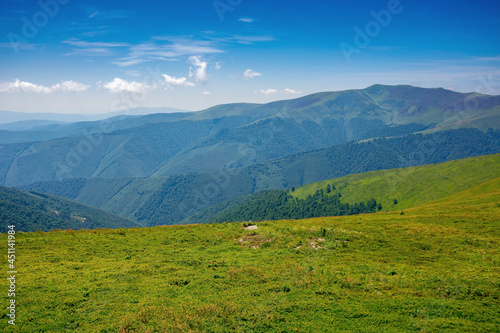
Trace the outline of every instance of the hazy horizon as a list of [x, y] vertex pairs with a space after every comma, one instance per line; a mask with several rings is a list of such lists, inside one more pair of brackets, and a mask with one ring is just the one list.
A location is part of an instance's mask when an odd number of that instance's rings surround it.
[[[208, 106], [204, 108], [193, 110], [175, 108], [168, 106], [151, 107], [145, 106], [139, 106], [126, 109], [121, 109], [113, 111], [103, 110], [90, 113], [89, 112], [85, 113], [51, 112], [44, 112], [0, 110], [0, 112], [9, 112], [29, 114], [77, 115], [92, 116], [100, 116], [131, 115], [144, 115], [151, 114], [146, 111], [160, 111], [160, 113], [190, 112], [200, 112], [215, 107], [228, 104], [257, 104], [261, 105], [280, 101], [284, 100], [299, 99], [299, 98], [320, 93], [337, 92], [353, 90], [362, 90], [371, 87], [372, 85], [366, 87], [360, 88], [345, 89], [336, 91], [320, 91], [302, 95], [298, 97], [296, 96], [287, 98], [285, 97], [263, 102], [241, 102], [221, 103]], [[432, 89], [446, 89], [442, 87], [422, 87], [412, 86], [417, 88]], [[446, 90], [454, 91], [460, 93], [474, 93], [474, 91], [459, 91], [447, 89]], [[398, 86], [396, 85], [385, 85], [388, 86]], [[490, 95], [488, 94], [480, 93], [484, 95]]]

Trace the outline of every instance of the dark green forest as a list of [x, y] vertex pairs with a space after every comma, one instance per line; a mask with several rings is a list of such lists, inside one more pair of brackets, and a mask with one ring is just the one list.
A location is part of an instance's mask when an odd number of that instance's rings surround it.
[[301, 219], [319, 217], [353, 215], [367, 213], [373, 213], [382, 209], [382, 206], [373, 198], [365, 202], [361, 202], [353, 204], [343, 203], [340, 202], [341, 193], [328, 186], [325, 192], [323, 189], [317, 191], [314, 195], [310, 195], [305, 199], [294, 198], [287, 190], [278, 190], [264, 191], [250, 197], [245, 201], [207, 221], [208, 223], [223, 222], [252, 221], [277, 220], [290, 219]]
[[55, 196], [37, 192], [26, 192], [11, 188], [0, 186], [0, 220], [5, 231], [7, 225], [15, 225], [17, 231], [29, 232], [32, 231], [48, 231], [56, 229], [85, 229], [137, 227], [138, 225], [130, 221], [115, 215], [96, 208], [90, 207], [64, 198], [60, 198]]

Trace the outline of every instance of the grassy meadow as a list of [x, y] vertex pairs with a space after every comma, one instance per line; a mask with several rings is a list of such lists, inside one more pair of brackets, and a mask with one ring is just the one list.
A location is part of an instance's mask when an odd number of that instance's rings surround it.
[[[16, 327], [7, 324], [7, 315], [0, 314], [6, 332], [354, 332], [498, 332], [500, 325], [499, 304], [500, 177], [473, 188], [422, 206], [399, 211], [353, 216], [284, 221], [271, 221], [249, 224], [233, 223], [145, 228], [16, 233], [17, 295]], [[6, 254], [7, 234], [0, 234], [2, 249]], [[4, 292], [4, 306], [8, 302]]]
[[[450, 161], [443, 163], [426, 165], [395, 169], [372, 171], [309, 184], [297, 188], [289, 194], [300, 199], [305, 199], [308, 195], [312, 195], [318, 190], [326, 188], [328, 184], [333, 185], [342, 193], [341, 201], [350, 204], [375, 198], [381, 203], [384, 211], [393, 211], [413, 207], [446, 197], [453, 193], [462, 191], [499, 177], [500, 154], [495, 154]], [[394, 198], [399, 202], [395, 206]]]

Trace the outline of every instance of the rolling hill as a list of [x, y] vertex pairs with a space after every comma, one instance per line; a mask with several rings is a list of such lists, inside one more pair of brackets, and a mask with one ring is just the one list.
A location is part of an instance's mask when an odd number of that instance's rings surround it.
[[56, 229], [74, 229], [122, 228], [134, 227], [139, 226], [133, 222], [110, 213], [63, 198], [37, 192], [26, 192], [11, 188], [0, 186], [0, 218], [3, 230], [7, 230], [7, 225], [15, 225], [15, 230], [24, 232], [39, 231], [48, 231]]
[[[399, 210], [422, 205], [428, 202], [437, 200], [455, 193], [478, 185], [484, 182], [500, 177], [500, 154], [496, 154], [451, 161], [439, 164], [435, 164], [391, 170], [374, 171], [361, 174], [349, 175], [344, 177], [302, 186], [290, 193], [293, 197], [304, 198], [321, 189], [325, 190], [328, 185], [335, 186], [342, 194], [342, 201], [349, 203], [366, 200], [379, 197], [385, 211]], [[394, 198], [399, 202], [396, 206], [393, 202]]]
[[[500, 177], [472, 188], [424, 205], [395, 212], [339, 217], [259, 222], [249, 229], [240, 223], [230, 223], [107, 230], [54, 231], [47, 233], [23, 233], [16, 235], [17, 247], [24, 249], [16, 262], [20, 279], [15, 281], [22, 296], [22, 305], [16, 308], [16, 327], [6, 327], [4, 332], [63, 331], [69, 330], [111, 332], [129, 331], [216, 332], [282, 332], [295, 330], [313, 332], [397, 332], [418, 331], [441, 332], [495, 332], [500, 324], [498, 313], [498, 285], [500, 193]], [[7, 234], [0, 234], [0, 241], [6, 242]]]
[[264, 191], [209, 207], [185, 219], [182, 223], [213, 223], [218, 222], [251, 221], [345, 215], [377, 211], [376, 206], [380, 202], [379, 210], [388, 211], [400, 210], [420, 205], [443, 198], [499, 177], [500, 154], [451, 161], [445, 163], [378, 171], [374, 171], [318, 182], [287, 190]]

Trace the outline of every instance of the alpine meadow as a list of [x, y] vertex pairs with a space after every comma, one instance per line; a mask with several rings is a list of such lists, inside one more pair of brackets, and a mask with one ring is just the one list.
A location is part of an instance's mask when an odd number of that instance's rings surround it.
[[0, 332], [202, 333], [247, 332], [500, 332], [500, 3], [492, 0], [461, 1], [349, 0], [311, 2], [218, 0], [154, 1], [41, 0], [37, 2], [11, 1], [2, 2], [0, 36], [0, 206], [1, 295]]

